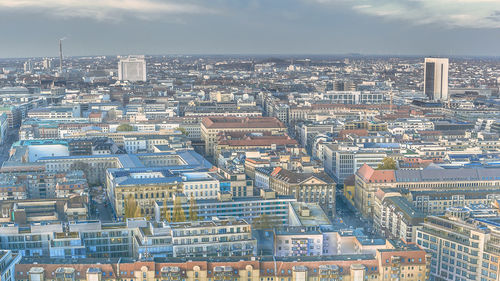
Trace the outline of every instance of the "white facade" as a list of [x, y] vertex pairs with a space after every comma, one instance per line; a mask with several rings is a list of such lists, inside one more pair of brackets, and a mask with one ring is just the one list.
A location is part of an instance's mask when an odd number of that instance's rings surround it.
[[13, 251], [4, 250], [0, 250], [0, 280], [5, 281], [14, 281], [16, 280], [15, 275], [15, 267], [20, 261], [22, 257], [20, 254], [15, 254], [11, 252]]
[[183, 192], [187, 198], [191, 198], [191, 195], [195, 200], [204, 199], [216, 199], [220, 189], [220, 185], [218, 180], [213, 176], [209, 173], [203, 172], [194, 172], [190, 173], [182, 173], [183, 188]]
[[383, 92], [372, 92], [350, 91], [327, 91], [323, 96], [324, 98], [329, 100], [333, 103], [344, 104], [379, 104], [383, 102], [385, 98]]
[[126, 58], [121, 58], [118, 64], [118, 80], [123, 81], [128, 81], [132, 82], [139, 81], [147, 81], [146, 74], [146, 62], [144, 56], [130, 56]]
[[261, 188], [265, 189], [269, 189], [269, 174], [261, 173], [260, 171], [256, 170], [255, 173], [255, 186]]
[[345, 179], [355, 173], [362, 166], [366, 164], [373, 168], [377, 168], [377, 167], [387, 155], [386, 152], [380, 151], [361, 150], [357, 147], [352, 147], [336, 145], [324, 145], [323, 161], [325, 171], [334, 177], [337, 183], [342, 184]]
[[0, 144], [3, 144], [6, 140], [7, 136], [7, 132], [9, 125], [7, 115], [6, 113], [2, 113], [1, 115], [0, 113]]
[[323, 234], [321, 233], [303, 232], [305, 233], [293, 233], [281, 234], [277, 233], [275, 239], [275, 255], [280, 257], [293, 256], [319, 256], [323, 255]]
[[257, 251], [257, 240], [251, 237], [251, 225], [243, 220], [234, 220], [229, 219], [223, 220], [216, 219], [211, 221], [179, 223], [170, 223], [172, 240], [172, 251], [174, 257], [196, 257], [219, 256], [248, 256], [255, 255]]
[[431, 100], [438, 101], [446, 101], [449, 99], [448, 90], [448, 78], [449, 58], [425, 58], [424, 71], [424, 92], [427, 97]]

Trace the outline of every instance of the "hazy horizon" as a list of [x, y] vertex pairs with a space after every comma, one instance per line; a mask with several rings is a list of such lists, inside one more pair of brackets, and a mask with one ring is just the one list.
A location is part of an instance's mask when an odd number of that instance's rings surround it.
[[58, 40], [64, 37], [64, 56], [89, 56], [119, 54], [194, 54], [251, 54], [256, 55], [285, 54], [358, 54], [397, 56], [500, 56], [500, 3], [489, 0], [464, 0], [459, 2], [451, 0], [282, 0], [269, 1], [261, 0], [243, 1], [215, 0], [210, 2], [198, 0], [89, 0], [85, 1], [69, 0], [0, 0], [0, 23], [3, 27], [0, 36], [4, 44], [0, 45], [0, 58], [53, 57], [58, 56]]

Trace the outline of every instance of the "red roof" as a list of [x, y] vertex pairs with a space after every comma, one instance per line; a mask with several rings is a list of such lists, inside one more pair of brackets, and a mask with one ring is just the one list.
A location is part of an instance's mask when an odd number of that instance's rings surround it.
[[202, 124], [207, 128], [278, 128], [283, 129], [287, 127], [275, 117], [206, 117], [202, 119]]
[[395, 174], [394, 170], [376, 170], [366, 164], [365, 164], [357, 171], [357, 175], [361, 177], [365, 182], [367, 182], [374, 183], [395, 182]]

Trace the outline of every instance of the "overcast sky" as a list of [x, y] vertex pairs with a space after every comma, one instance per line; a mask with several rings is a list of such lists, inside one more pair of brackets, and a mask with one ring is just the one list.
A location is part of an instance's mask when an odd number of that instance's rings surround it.
[[167, 54], [343, 54], [350, 53], [404, 55], [446, 55], [500, 56], [500, 0], [0, 0], [0, 57], [58, 56], [58, 38], [64, 38], [64, 55]]

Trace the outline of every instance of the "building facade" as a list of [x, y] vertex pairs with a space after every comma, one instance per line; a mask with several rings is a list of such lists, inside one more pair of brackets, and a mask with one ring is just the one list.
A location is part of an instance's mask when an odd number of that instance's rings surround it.
[[430, 275], [435, 280], [492, 281], [499, 280], [500, 268], [499, 260], [500, 258], [500, 233], [498, 229], [498, 225], [499, 217], [491, 218], [475, 218], [459, 217], [452, 215], [444, 217], [428, 217], [423, 225], [422, 229], [417, 231], [417, 244], [431, 253], [431, 260]]
[[448, 76], [449, 60], [446, 58], [425, 58], [424, 67], [424, 93], [430, 100], [437, 101], [446, 101], [449, 99], [448, 92]]
[[144, 56], [130, 56], [126, 58], [120, 58], [118, 65], [118, 80], [123, 81], [128, 81], [132, 82], [141, 81], [145, 82], [147, 80], [146, 73], [146, 62]]

